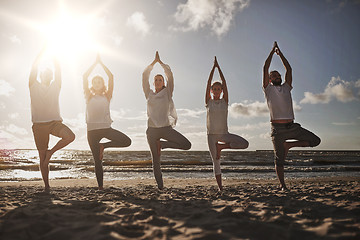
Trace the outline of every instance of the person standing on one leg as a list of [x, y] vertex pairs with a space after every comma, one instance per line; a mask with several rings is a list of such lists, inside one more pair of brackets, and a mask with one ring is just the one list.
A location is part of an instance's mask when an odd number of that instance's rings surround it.
[[[112, 120], [110, 116], [110, 102], [112, 98], [114, 84], [113, 75], [107, 67], [103, 63], [98, 54], [95, 62], [90, 67], [83, 76], [83, 85], [86, 102], [86, 111], [87, 133], [88, 142], [95, 162], [95, 171], [99, 190], [103, 189], [103, 169], [102, 162], [104, 149], [112, 147], [127, 147], [131, 145], [131, 139], [123, 133], [110, 127], [111, 126]], [[92, 87], [89, 89], [88, 82], [89, 76], [98, 63], [104, 70], [108, 77], [108, 87], [106, 87], [104, 79], [100, 76], [95, 76], [92, 80]], [[99, 142], [104, 138], [111, 140], [103, 144]]]
[[[303, 128], [298, 123], [294, 123], [294, 117], [291, 93], [292, 88], [292, 69], [289, 63], [280, 50], [276, 42], [274, 42], [274, 45], [268, 57], [265, 62], [263, 69], [263, 89], [270, 113], [271, 121], [271, 133], [275, 157], [275, 169], [282, 189], [285, 190], [287, 189], [284, 178], [284, 163], [289, 149], [295, 147], [314, 147], [320, 144], [320, 138], [313, 133]], [[280, 58], [286, 70], [285, 77], [285, 82], [282, 84], [281, 74], [277, 71], [271, 71], [269, 74], [269, 68], [274, 53], [276, 53]], [[290, 142], [286, 140], [296, 140]]]
[[[219, 190], [223, 190], [222, 183], [220, 163], [221, 150], [226, 149], [246, 149], [249, 144], [247, 140], [239, 136], [228, 132], [227, 120], [228, 112], [228, 101], [229, 101], [227, 85], [223, 74], [215, 56], [214, 63], [207, 84], [205, 98], [205, 102], [207, 110], [207, 134], [209, 150], [213, 163], [213, 169]], [[212, 84], [213, 75], [216, 68], [218, 69], [220, 76], [222, 82], [215, 82]], [[224, 95], [221, 97], [221, 92]], [[212, 93], [213, 99], [211, 96]]]
[[[152, 157], [153, 169], [154, 174], [159, 190], [163, 189], [163, 183], [160, 160], [161, 149], [169, 148], [187, 150], [191, 148], [191, 143], [180, 133], [174, 129], [177, 119], [176, 110], [172, 98], [174, 86], [174, 81], [172, 72], [169, 66], [163, 63], [160, 59], [158, 52], [156, 52], [154, 61], [144, 70], [142, 78], [142, 85], [147, 103], [148, 126], [146, 134]], [[149, 77], [153, 67], [157, 62], [164, 68], [167, 84], [166, 86], [164, 78], [161, 74], [157, 74], [154, 78], [154, 83], [155, 91], [150, 90]]]
[[[60, 149], [65, 147], [75, 139], [75, 135], [67, 126], [62, 123], [62, 119], [60, 115], [59, 102], [59, 97], [61, 86], [61, 73], [60, 66], [57, 60], [54, 58], [54, 75], [52, 70], [48, 68], [40, 73], [40, 83], [37, 79], [38, 75], [38, 66], [45, 51], [45, 47], [36, 58], [33, 64], [29, 79], [29, 86], [31, 102], [31, 112], [33, 125], [32, 128], [36, 146], [39, 153], [40, 163], [40, 169], [45, 186], [45, 191], [50, 191], [49, 178], [49, 162], [53, 154]], [[62, 138], [50, 149], [48, 149], [49, 138], [51, 134], [60, 138]]]

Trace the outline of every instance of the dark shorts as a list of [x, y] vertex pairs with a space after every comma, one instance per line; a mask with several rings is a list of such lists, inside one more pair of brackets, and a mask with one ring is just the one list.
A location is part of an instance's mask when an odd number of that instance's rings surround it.
[[284, 153], [285, 155], [284, 141], [289, 140], [307, 141], [310, 147], [314, 147], [320, 144], [320, 138], [313, 133], [304, 128], [302, 128], [300, 124], [291, 122], [293, 123], [271, 123], [271, 135], [274, 148], [275, 162], [276, 166], [283, 166], [285, 159]]
[[71, 133], [71, 130], [65, 125], [60, 121], [50, 121], [52, 122], [38, 123], [33, 123], [32, 129], [36, 146], [38, 150], [47, 150], [49, 141], [50, 134], [55, 136], [60, 137], [60, 132], [64, 129], [68, 129]]

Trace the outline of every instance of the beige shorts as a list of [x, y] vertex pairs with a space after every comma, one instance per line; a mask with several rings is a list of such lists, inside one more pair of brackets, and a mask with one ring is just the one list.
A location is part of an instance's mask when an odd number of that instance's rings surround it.
[[52, 122], [38, 123], [33, 123], [32, 129], [36, 146], [38, 150], [47, 150], [49, 141], [50, 134], [55, 136], [60, 137], [60, 132], [64, 129], [69, 129], [69, 131], [71, 131], [69, 128], [60, 121], [50, 121]]

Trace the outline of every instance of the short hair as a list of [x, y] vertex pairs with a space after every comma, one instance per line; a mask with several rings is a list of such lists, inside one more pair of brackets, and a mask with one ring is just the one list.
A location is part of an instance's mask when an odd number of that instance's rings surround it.
[[271, 71], [269, 75], [273, 74], [274, 73], [278, 73], [281, 77], [281, 74], [276, 70], [272, 70], [274, 71]]
[[215, 82], [211, 85], [211, 89], [213, 89], [214, 86], [218, 85], [222, 88], [223, 88], [223, 84], [220, 82], [217, 81]]

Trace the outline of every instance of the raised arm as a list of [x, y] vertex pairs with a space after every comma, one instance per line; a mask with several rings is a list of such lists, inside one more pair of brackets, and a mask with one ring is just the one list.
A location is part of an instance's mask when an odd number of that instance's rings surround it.
[[164, 70], [166, 77], [167, 85], [166, 85], [168, 90], [170, 93], [172, 95], [174, 87], [174, 81], [172, 72], [170, 66], [162, 62], [159, 55], [158, 51], [156, 51], [155, 59], [155, 63], [157, 62], [161, 65]]
[[285, 77], [285, 83], [287, 83], [291, 88], [292, 86], [292, 69], [289, 63], [280, 50], [278, 46], [276, 46], [276, 54], [279, 55], [280, 58], [286, 70]]
[[205, 104], [207, 105], [209, 101], [211, 98], [211, 84], [213, 77], [214, 72], [216, 67], [215, 64], [215, 60], [209, 76], [207, 83], [206, 91], [205, 96]]
[[103, 68], [108, 77], [108, 89], [106, 93], [106, 96], [108, 99], [110, 101], [112, 97], [114, 86], [114, 80], [113, 75], [109, 69], [105, 66], [100, 58], [99, 54], [96, 61], [103, 67]]
[[217, 61], [216, 56], [215, 59], [215, 65], [218, 69], [220, 77], [222, 82], [223, 93], [223, 97], [225, 100], [227, 104], [229, 100], [228, 95], [228, 91], [226, 82], [225, 78]]
[[265, 62], [263, 69], [263, 87], [264, 89], [268, 86], [269, 82], [269, 69], [272, 59], [273, 55], [275, 52], [275, 51], [277, 44], [278, 43], [274, 42], [274, 45], [270, 53]]
[[[146, 99], [147, 99], [149, 94], [151, 90], [150, 88], [149, 77], [155, 63], [157, 62], [156, 57], [155, 58], [152, 63], [148, 66], [147, 66], [142, 75], [142, 85], [144, 94]], [[158, 54], [156, 51], [156, 55]]]
[[89, 87], [88, 80], [89, 77], [91, 73], [97, 64], [98, 63], [97, 60], [96, 60], [83, 75], [83, 86], [85, 98], [88, 100], [90, 98], [91, 94]]
[[45, 51], [46, 47], [44, 47], [40, 52], [35, 59], [35, 60], [32, 66], [31, 72], [29, 78], [29, 86], [30, 88], [32, 84], [36, 81], [37, 81], [38, 70], [38, 66], [43, 55]]
[[60, 86], [61, 86], [61, 69], [60, 64], [57, 58], [55, 56], [53, 59], [55, 71], [54, 69], [54, 82]]

